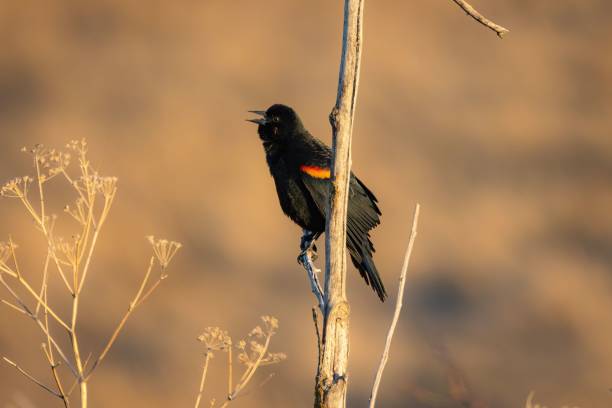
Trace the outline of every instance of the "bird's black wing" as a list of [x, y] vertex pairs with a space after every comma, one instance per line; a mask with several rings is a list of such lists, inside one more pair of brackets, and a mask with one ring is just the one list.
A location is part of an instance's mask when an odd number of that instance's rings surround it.
[[[349, 188], [349, 199], [347, 219], [347, 245], [352, 261], [368, 285], [372, 287], [382, 301], [387, 295], [383, 284], [372, 258], [375, 249], [370, 239], [369, 231], [379, 225], [381, 212], [377, 204], [377, 200], [373, 193], [352, 173]], [[330, 171], [328, 158], [319, 156], [300, 166], [300, 173], [302, 182], [310, 194], [318, 209], [327, 217], [327, 204], [330, 191]]]

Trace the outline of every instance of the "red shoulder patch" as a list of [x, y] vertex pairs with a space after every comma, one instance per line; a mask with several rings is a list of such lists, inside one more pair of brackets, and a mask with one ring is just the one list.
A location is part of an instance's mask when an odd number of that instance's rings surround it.
[[302, 165], [301, 167], [300, 165], [300, 170], [305, 173], [312, 177], [320, 179], [329, 179], [330, 177], [330, 170], [331, 169], [323, 167], [315, 166]]

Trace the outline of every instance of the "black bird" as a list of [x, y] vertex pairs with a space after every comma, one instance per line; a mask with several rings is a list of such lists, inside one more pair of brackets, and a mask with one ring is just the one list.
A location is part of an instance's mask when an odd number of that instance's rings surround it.
[[[313, 246], [315, 241], [325, 230], [326, 207], [329, 197], [331, 150], [322, 142], [311, 135], [305, 128], [297, 114], [292, 108], [276, 103], [265, 111], [249, 111], [262, 117], [248, 120], [259, 125], [258, 133], [262, 141], [270, 171], [274, 179], [281, 207], [284, 213], [309, 234], [309, 241]], [[376, 196], [351, 172], [347, 222], [347, 247], [353, 263], [367, 284], [371, 286], [382, 302], [387, 296], [383, 283], [372, 258], [375, 249], [368, 232], [380, 223], [381, 210], [378, 208]]]

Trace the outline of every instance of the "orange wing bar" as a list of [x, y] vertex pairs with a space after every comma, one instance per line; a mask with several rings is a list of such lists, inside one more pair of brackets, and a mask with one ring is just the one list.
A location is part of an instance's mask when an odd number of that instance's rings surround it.
[[329, 179], [330, 177], [330, 170], [329, 168], [314, 166], [301, 165], [303, 166], [300, 166], [300, 170], [312, 177], [320, 179]]

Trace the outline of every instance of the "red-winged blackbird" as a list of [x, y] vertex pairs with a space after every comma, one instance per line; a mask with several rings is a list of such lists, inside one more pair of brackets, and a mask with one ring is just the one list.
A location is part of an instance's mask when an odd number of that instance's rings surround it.
[[[322, 142], [314, 137], [306, 130], [296, 112], [288, 106], [276, 104], [264, 111], [249, 111], [262, 117], [248, 120], [259, 125], [258, 133], [262, 141], [270, 171], [274, 179], [281, 207], [284, 213], [305, 230], [305, 235], [310, 234], [310, 246], [325, 230], [326, 207], [329, 197], [331, 150]], [[351, 172], [347, 222], [347, 247], [353, 263], [367, 283], [371, 287], [383, 302], [387, 294], [372, 258], [374, 248], [368, 232], [379, 224], [381, 212], [378, 207], [376, 196]]]

